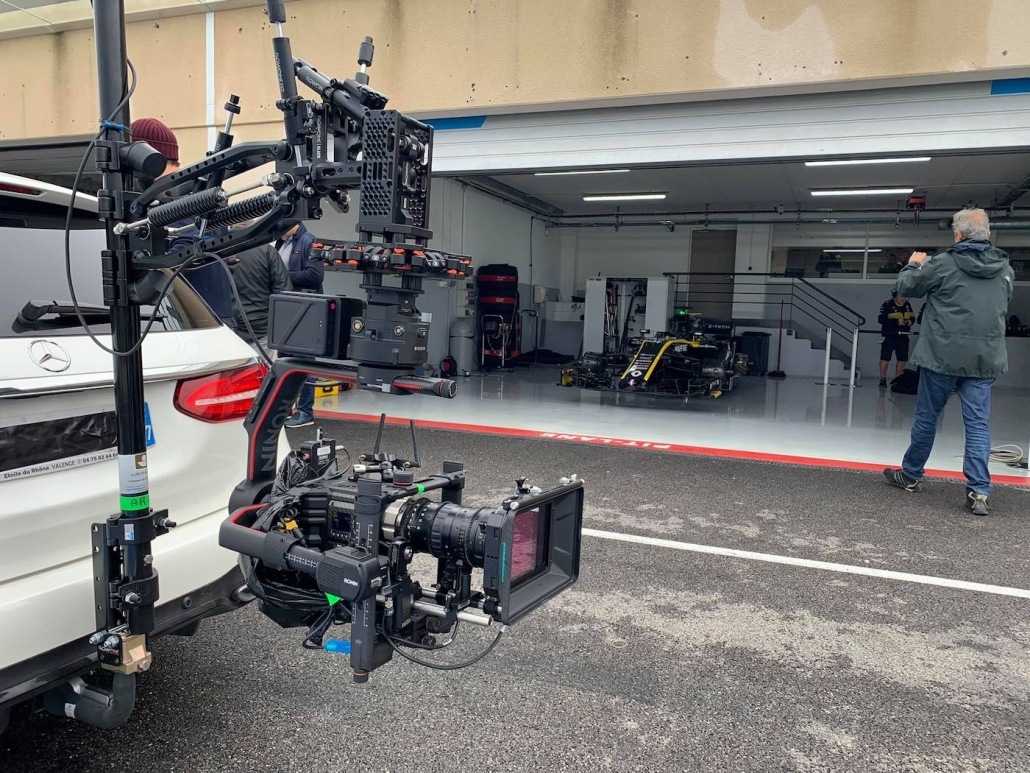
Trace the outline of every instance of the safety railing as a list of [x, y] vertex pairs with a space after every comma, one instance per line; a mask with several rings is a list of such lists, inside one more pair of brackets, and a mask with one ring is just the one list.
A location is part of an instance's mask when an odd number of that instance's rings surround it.
[[801, 332], [818, 344], [821, 338], [825, 349], [824, 383], [828, 385], [831, 360], [834, 353], [848, 363], [850, 370], [849, 385], [856, 384], [857, 353], [860, 331], [867, 321], [864, 316], [803, 278], [770, 273], [666, 272], [664, 276], [674, 279], [674, 301], [677, 308], [726, 319], [778, 320], [781, 327]]

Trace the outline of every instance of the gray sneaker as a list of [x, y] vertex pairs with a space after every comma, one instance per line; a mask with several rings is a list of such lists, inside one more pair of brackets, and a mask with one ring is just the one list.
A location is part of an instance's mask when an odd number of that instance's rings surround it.
[[966, 497], [965, 506], [973, 514], [977, 516], [988, 516], [990, 509], [987, 495], [975, 492], [966, 488]]
[[921, 491], [921, 482], [908, 476], [900, 469], [892, 468], [888, 468], [883, 471], [884, 477], [889, 485], [913, 493]]
[[290, 428], [299, 428], [314, 425], [314, 419], [312, 415], [308, 413], [298, 411], [285, 422], [285, 427]]

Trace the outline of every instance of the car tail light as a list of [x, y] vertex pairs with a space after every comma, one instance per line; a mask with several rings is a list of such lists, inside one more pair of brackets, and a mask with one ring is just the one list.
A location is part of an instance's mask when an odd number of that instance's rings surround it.
[[233, 370], [221, 372], [206, 376], [181, 381], [177, 384], [174, 401], [177, 409], [188, 416], [210, 423], [237, 420], [246, 416], [268, 370], [265, 364], [256, 364]]
[[25, 195], [40, 196], [44, 193], [41, 190], [27, 186], [10, 183], [0, 183], [0, 192], [5, 192]]

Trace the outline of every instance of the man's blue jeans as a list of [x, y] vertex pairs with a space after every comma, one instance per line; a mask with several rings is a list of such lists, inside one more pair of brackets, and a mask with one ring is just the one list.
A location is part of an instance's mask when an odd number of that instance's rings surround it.
[[298, 413], [306, 414], [313, 417], [313, 411], [315, 396], [315, 380], [306, 380], [300, 391], [297, 403], [297, 409]]
[[922, 480], [926, 462], [932, 450], [939, 418], [952, 392], [957, 390], [960, 401], [965, 432], [964, 472], [968, 486], [973, 492], [990, 495], [991, 487], [988, 465], [991, 445], [989, 422], [992, 387], [996, 379], [988, 378], [956, 377], [921, 368], [919, 372], [918, 396], [911, 433], [911, 443], [904, 457], [903, 470], [906, 475], [916, 480]]

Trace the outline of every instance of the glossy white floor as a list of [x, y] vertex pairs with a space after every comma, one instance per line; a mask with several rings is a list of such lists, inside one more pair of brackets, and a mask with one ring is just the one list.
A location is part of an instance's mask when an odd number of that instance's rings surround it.
[[[779, 456], [842, 462], [855, 467], [897, 465], [906, 449], [916, 396], [896, 395], [878, 388], [875, 380], [865, 380], [854, 390], [838, 385], [825, 387], [809, 378], [788, 378], [780, 382], [757, 377], [742, 378], [737, 389], [717, 399], [696, 399], [686, 403], [676, 398], [650, 398], [559, 387], [557, 367], [540, 367], [459, 379], [458, 396], [453, 400], [414, 397], [400, 398], [353, 391], [320, 399], [315, 411], [324, 415], [343, 414], [371, 417], [385, 411], [390, 417], [419, 419], [431, 425], [458, 424], [472, 430], [488, 427], [533, 434], [553, 433], [576, 436], [584, 442], [624, 441], [705, 448], [735, 456]], [[999, 389], [994, 390], [992, 418], [993, 445], [1014, 444], [1025, 450], [1030, 439], [1030, 389]], [[946, 410], [928, 468], [953, 473], [962, 469], [963, 430], [957, 399]], [[1030, 484], [1028, 472], [996, 463], [991, 471], [1009, 482]]]

